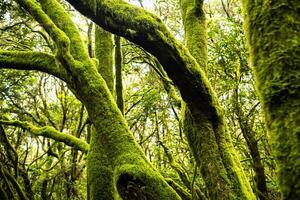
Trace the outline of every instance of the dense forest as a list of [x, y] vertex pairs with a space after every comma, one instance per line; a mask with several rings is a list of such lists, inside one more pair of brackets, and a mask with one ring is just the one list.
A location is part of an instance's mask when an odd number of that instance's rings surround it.
[[0, 200], [7, 200], [160, 200], [300, 200], [300, 1], [293, 0], [126, 0], [0, 0]]

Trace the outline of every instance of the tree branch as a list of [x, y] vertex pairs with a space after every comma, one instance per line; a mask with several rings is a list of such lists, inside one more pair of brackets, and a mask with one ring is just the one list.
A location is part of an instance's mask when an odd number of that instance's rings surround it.
[[64, 9], [57, 1], [58, 0], [39, 0], [40, 3], [43, 10], [51, 19], [54, 24], [61, 30], [66, 34], [69, 39], [71, 44], [70, 47], [70, 52], [74, 59], [82, 61], [90, 58], [88, 52], [83, 43], [79, 32], [77, 28], [68, 14]]
[[24, 129], [28, 131], [33, 135], [38, 136], [42, 136], [53, 139], [56, 141], [62, 142], [69, 146], [78, 148], [80, 150], [84, 152], [88, 152], [89, 148], [89, 145], [85, 142], [78, 138], [68, 134], [63, 133], [58, 131], [54, 128], [49, 126], [39, 127], [37, 127], [29, 123], [16, 120], [6, 120], [0, 119], [0, 124], [11, 126], [19, 127]]
[[6, 51], [0, 50], [0, 69], [3, 68], [7, 68], [23, 70], [35, 70], [48, 73], [49, 74], [53, 75], [67, 82], [68, 83], [70, 83], [70, 78], [67, 72], [53, 56], [49, 54], [45, 53], [38, 52], [24, 51]]
[[16, 0], [20, 6], [22, 6], [25, 10], [29, 12], [35, 20], [41, 24], [45, 30], [50, 36], [55, 43], [58, 51], [56, 53], [58, 58], [62, 60], [65, 64], [64, 67], [70, 68], [70, 66], [76, 66], [76, 63], [73, 57], [70, 52], [70, 40], [66, 34], [59, 28], [56, 25], [51, 19], [34, 0]]

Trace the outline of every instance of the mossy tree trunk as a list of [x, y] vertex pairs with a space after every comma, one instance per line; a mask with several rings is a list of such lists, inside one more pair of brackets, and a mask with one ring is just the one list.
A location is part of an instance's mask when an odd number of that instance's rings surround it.
[[95, 32], [95, 56], [98, 60], [99, 62], [98, 67], [98, 71], [101, 75], [105, 81], [108, 88], [111, 92], [113, 96], [114, 93], [114, 82], [115, 82], [113, 66], [114, 64], [114, 45], [113, 38], [112, 34], [104, 30], [100, 27], [96, 25]]
[[[228, 131], [225, 120], [220, 111], [218, 114], [218, 120], [213, 120], [207, 117], [206, 112], [193, 106], [186, 106], [183, 102], [182, 107], [182, 119], [184, 127], [184, 131], [187, 137], [201, 174], [205, 182], [210, 198], [215, 199], [254, 199], [250, 185], [241, 168], [239, 161], [232, 144], [231, 137]], [[207, 58], [207, 39], [205, 13], [203, 9], [203, 0], [181, 0], [180, 3], [184, 27], [185, 33], [185, 42], [187, 47], [202, 69], [206, 72]]]
[[[89, 185], [89, 196], [91, 200], [106, 199], [162, 199], [174, 200], [180, 198], [174, 190], [168, 185], [164, 179], [149, 163], [144, 155], [142, 150], [133, 137], [122, 114], [118, 108], [103, 78], [97, 71], [97, 67], [90, 57], [81, 40], [80, 35], [69, 17], [56, 0], [46, 0], [40, 1], [40, 5], [33, 0], [18, 0], [17, 2], [35, 18], [45, 29], [55, 43], [57, 48], [55, 57], [46, 53], [30, 52], [0, 51], [0, 68], [12, 68], [24, 70], [38, 70], [52, 74], [65, 81], [77, 97], [85, 106], [87, 110], [91, 121], [96, 129], [91, 136], [87, 162], [87, 169]], [[101, 168], [103, 155], [107, 156], [109, 163], [107, 168]]]
[[260, 0], [256, 1], [248, 0], [244, 0], [243, 3], [246, 23], [245, 27], [250, 51], [250, 60], [255, 72], [257, 87], [264, 110], [266, 124], [272, 141], [276, 156], [280, 186], [283, 199], [299, 199], [300, 195], [300, 119], [300, 36], [300, 3], [296, 0], [280, 0], [274, 1]]
[[[88, 174], [88, 182], [89, 188], [88, 193], [92, 200], [96, 196], [100, 199], [112, 198], [116, 192], [114, 187], [113, 176], [113, 168], [110, 162], [109, 158], [104, 149], [105, 148], [102, 144], [98, 142], [97, 147], [97, 155], [94, 155], [95, 159], [88, 159], [88, 165], [97, 166], [98, 170], [96, 174]], [[99, 61], [97, 68], [99, 73], [103, 78], [112, 96], [113, 96], [114, 92], [114, 84], [113, 61], [113, 52], [114, 46], [113, 41], [112, 34], [104, 30], [100, 27], [96, 25], [95, 32], [95, 58]], [[97, 129], [92, 128], [92, 137], [97, 134]], [[105, 188], [104, 190], [99, 190], [99, 186]], [[90, 141], [95, 142], [95, 140], [93, 139]]]
[[187, 47], [192, 55], [197, 61], [202, 69], [206, 71], [207, 61], [207, 37], [206, 20], [205, 13], [203, 9], [203, 0], [181, 0], [180, 5], [182, 16], [183, 23], [184, 25], [185, 43]]

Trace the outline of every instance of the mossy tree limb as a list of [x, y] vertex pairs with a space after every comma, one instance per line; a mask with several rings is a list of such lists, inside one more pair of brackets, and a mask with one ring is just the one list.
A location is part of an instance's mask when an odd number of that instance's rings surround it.
[[29, 131], [29, 133], [35, 136], [42, 136], [53, 139], [56, 141], [62, 142], [69, 146], [78, 148], [80, 150], [87, 153], [89, 149], [89, 145], [87, 143], [80, 139], [68, 134], [62, 133], [58, 131], [54, 128], [49, 126], [43, 127], [37, 127], [29, 123], [16, 120], [6, 120], [0, 119], [0, 124], [6, 125], [19, 127]]
[[17, 0], [18, 3], [35, 18], [35, 20], [41, 24], [52, 39], [54, 41], [57, 48], [57, 57], [64, 60], [66, 63], [70, 65], [74, 60], [72, 56], [70, 54], [70, 41], [67, 35], [61, 30], [57, 27], [55, 23], [51, 20], [49, 16], [45, 14], [45, 13], [36, 1], [30, 0]]
[[[199, 65], [186, 48], [175, 39], [167, 29], [161, 20], [154, 15], [144, 10], [126, 3], [122, 1], [114, 2], [110, 0], [100, 1], [88, 1], [82, 0], [76, 1], [72, 0], [68, 0], [78, 11], [87, 16], [103, 28], [111, 32], [124, 37], [129, 40], [141, 46], [157, 58], [169, 76], [178, 87], [185, 102], [190, 106], [196, 107], [204, 112], [211, 121], [217, 122], [219, 118], [216, 107], [216, 99], [214, 93], [203, 70], [200, 69]], [[202, 101], [202, 104], [197, 103]]]
[[243, 5], [246, 22], [245, 26], [250, 53], [250, 61], [253, 68], [254, 68], [258, 91], [264, 111], [267, 128], [271, 137], [276, 156], [279, 178], [279, 183], [281, 190], [283, 199], [299, 199], [300, 195], [300, 163], [299, 159], [300, 155], [300, 86], [300, 37], [299, 33], [300, 29], [300, 6], [299, 1], [295, 0], [288, 1], [284, 0], [271, 1], [263, 0], [258, 1], [244, 0]]
[[203, 7], [203, 0], [180, 0], [180, 5], [182, 16], [184, 26], [185, 42], [187, 47], [193, 56], [197, 61], [202, 69], [206, 72], [207, 58], [207, 31], [206, 26], [205, 13]]
[[67, 71], [63, 68], [59, 61], [52, 55], [45, 53], [40, 52], [18, 51], [10, 51], [0, 50], [0, 68], [7, 68], [23, 70], [35, 70], [47, 73], [59, 78], [64, 81], [69, 82], [70, 78]]

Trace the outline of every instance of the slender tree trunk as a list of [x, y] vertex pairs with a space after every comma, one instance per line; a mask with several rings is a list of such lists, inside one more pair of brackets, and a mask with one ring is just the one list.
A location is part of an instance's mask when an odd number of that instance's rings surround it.
[[115, 64], [116, 82], [115, 88], [116, 92], [116, 100], [118, 107], [123, 115], [124, 113], [124, 103], [123, 92], [122, 73], [123, 61], [122, 54], [121, 39], [119, 36], [115, 35], [114, 37], [115, 43]]
[[107, 87], [108, 87], [112, 94], [114, 94], [114, 74], [113, 67], [114, 59], [113, 53], [114, 47], [112, 34], [104, 30], [100, 27], [96, 25], [95, 32], [95, 56], [98, 60], [99, 62], [98, 67], [98, 71], [104, 79], [106, 83]]
[[255, 71], [257, 87], [264, 111], [267, 128], [271, 138], [275, 152], [278, 170], [279, 182], [283, 199], [295, 200], [300, 198], [300, 136], [300, 67], [300, 37], [299, 33], [300, 29], [300, 5], [298, 0], [279, 0], [275, 1], [261, 0], [256, 1], [248, 0], [243, 0], [245, 15], [247, 37], [250, 51], [250, 58], [251, 64]]
[[207, 38], [206, 19], [205, 14], [203, 8], [203, 0], [181, 0], [180, 3], [182, 18], [184, 26], [185, 42], [187, 47], [192, 55], [197, 61], [202, 69], [206, 71], [207, 61]]
[[[257, 193], [258, 197], [262, 200], [264, 200], [268, 199], [268, 194], [266, 182], [266, 177], [264, 167], [262, 161], [260, 152], [258, 148], [258, 142], [255, 136], [255, 133], [250, 125], [248, 120], [243, 111], [242, 106], [239, 100], [239, 85], [240, 76], [237, 76], [236, 79], [235, 87], [233, 97], [233, 102], [235, 115], [237, 116], [238, 123], [240, 127], [242, 133], [250, 152], [251, 157], [253, 164], [253, 169], [255, 173], [255, 180]], [[236, 74], [240, 74], [239, 68], [236, 70], [238, 70]]]

